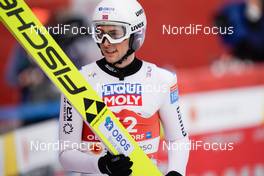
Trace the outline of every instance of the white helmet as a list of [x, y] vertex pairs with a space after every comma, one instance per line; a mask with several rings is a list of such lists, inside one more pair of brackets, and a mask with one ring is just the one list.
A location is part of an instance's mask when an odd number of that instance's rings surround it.
[[[93, 33], [93, 37], [96, 43], [102, 43], [105, 37], [108, 39], [110, 43], [119, 43], [126, 39], [130, 38], [129, 50], [135, 51], [139, 49], [142, 45], [144, 41], [147, 22], [144, 10], [140, 4], [135, 0], [102, 0], [96, 7], [93, 16], [92, 21], [93, 27], [95, 30]], [[119, 33], [112, 34], [110, 33], [105, 33], [97, 27], [104, 25], [110, 25], [116, 29], [114, 30], [119, 30]]]

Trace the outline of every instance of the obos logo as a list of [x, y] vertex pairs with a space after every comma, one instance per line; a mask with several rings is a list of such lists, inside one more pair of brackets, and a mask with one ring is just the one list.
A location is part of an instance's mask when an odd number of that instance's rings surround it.
[[103, 85], [102, 90], [102, 96], [104, 101], [107, 105], [108, 106], [120, 106], [127, 105], [138, 106], [142, 106], [142, 85], [137, 83], [138, 84], [124, 83], [119, 83], [115, 84], [111, 84]]
[[[106, 129], [106, 130], [110, 132], [110, 136], [108, 137], [112, 138], [109, 140], [111, 141], [115, 144], [113, 145], [117, 145], [120, 152], [126, 151], [127, 152], [130, 148], [131, 150], [131, 144], [129, 144], [128, 140], [121, 134], [119, 129], [115, 126], [114, 125], [114, 124], [110, 117], [107, 117], [105, 121], [104, 126]], [[120, 146], [122, 149], [120, 151]]]
[[107, 117], [105, 122], [105, 126], [108, 131], [111, 131], [113, 127], [113, 123], [111, 119], [109, 118], [111, 117]]

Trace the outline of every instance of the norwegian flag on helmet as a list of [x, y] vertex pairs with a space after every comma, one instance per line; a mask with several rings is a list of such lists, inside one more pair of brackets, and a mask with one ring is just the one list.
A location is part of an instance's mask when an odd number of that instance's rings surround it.
[[104, 20], [108, 20], [108, 15], [102, 15], [102, 19]]

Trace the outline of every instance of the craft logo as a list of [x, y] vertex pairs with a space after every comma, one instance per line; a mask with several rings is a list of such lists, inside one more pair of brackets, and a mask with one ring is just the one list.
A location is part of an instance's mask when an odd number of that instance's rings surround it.
[[142, 85], [140, 84], [122, 83], [118, 83], [116, 84], [111, 84], [103, 85], [102, 88], [102, 97], [105, 103], [108, 107], [113, 106], [121, 106], [125, 105], [136, 106], [142, 106]]
[[66, 134], [69, 134], [73, 132], [73, 128], [72, 124], [68, 123], [64, 124], [63, 128], [63, 132]]

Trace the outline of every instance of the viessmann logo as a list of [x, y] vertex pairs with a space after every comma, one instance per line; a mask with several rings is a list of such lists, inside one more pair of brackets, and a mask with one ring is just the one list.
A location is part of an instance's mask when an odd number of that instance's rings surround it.
[[103, 85], [102, 88], [102, 96], [104, 101], [107, 106], [121, 106], [125, 105], [138, 106], [142, 106], [142, 85], [137, 83], [136, 84], [126, 83], [118, 83], [116, 84], [111, 84]]

